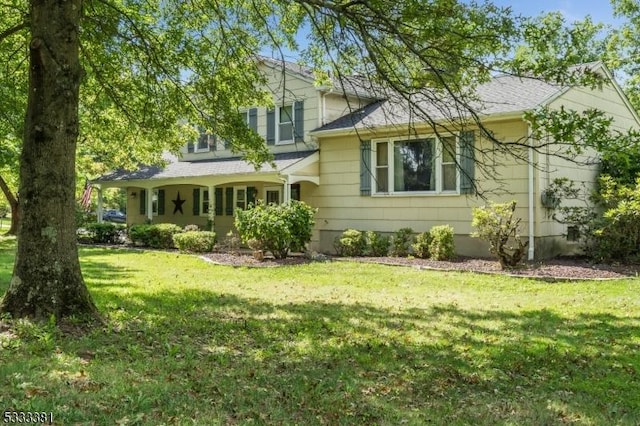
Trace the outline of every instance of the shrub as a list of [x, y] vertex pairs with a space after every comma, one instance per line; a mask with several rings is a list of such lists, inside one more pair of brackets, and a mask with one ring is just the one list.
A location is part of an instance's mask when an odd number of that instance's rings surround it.
[[93, 243], [99, 243], [116, 244], [121, 242], [121, 232], [124, 228], [113, 223], [108, 223], [90, 223], [85, 226], [88, 235], [88, 239]]
[[472, 226], [478, 230], [471, 235], [489, 242], [489, 249], [492, 254], [498, 256], [501, 267], [504, 269], [512, 268], [522, 261], [526, 253], [526, 249], [528, 245], [528, 241], [523, 243], [520, 238], [519, 231], [520, 218], [514, 219], [513, 215], [516, 207], [516, 202], [512, 201], [507, 203], [491, 203], [487, 206], [473, 208], [472, 214], [473, 216]]
[[606, 209], [601, 217], [594, 220], [590, 223], [591, 234], [588, 238], [589, 254], [598, 261], [626, 260], [634, 260], [640, 252], [640, 177], [634, 185], [628, 185], [620, 184], [610, 177], [602, 176], [599, 181], [600, 187], [599, 196], [600, 205]]
[[290, 251], [302, 251], [310, 240], [314, 221], [315, 210], [303, 202], [293, 200], [288, 203], [276, 205], [274, 204], [266, 205], [262, 202], [258, 202], [255, 206], [246, 210], [236, 210], [235, 226], [244, 244], [253, 239], [259, 241], [266, 250], [271, 252], [275, 258], [285, 258]]
[[206, 231], [196, 231], [192, 230], [173, 235], [173, 243], [178, 250], [182, 252], [203, 253], [212, 251], [215, 244], [216, 235], [214, 232]]
[[334, 244], [336, 252], [339, 256], [355, 257], [364, 255], [367, 247], [367, 241], [365, 237], [365, 233], [361, 231], [353, 229], [348, 229], [343, 232], [341, 236], [337, 238]]
[[177, 225], [168, 223], [162, 223], [160, 224], [153, 224], [133, 225], [129, 231], [129, 237], [133, 243], [153, 248], [165, 249], [174, 248], [173, 237], [176, 234], [183, 232], [181, 227]]
[[451, 259], [455, 256], [454, 235], [454, 229], [449, 225], [440, 225], [432, 227], [430, 231], [431, 241], [428, 246], [428, 250], [432, 259], [439, 260], [447, 260]]
[[148, 228], [152, 225], [146, 224], [137, 224], [130, 227], [128, 232], [129, 238], [134, 245], [148, 246]]
[[412, 245], [413, 251], [416, 257], [425, 259], [430, 257], [430, 246], [432, 239], [431, 234], [428, 230], [417, 235], [413, 244]]
[[194, 224], [188, 224], [190, 225], [186, 225], [183, 230], [186, 232], [193, 231], [200, 231], [200, 227], [198, 225]]
[[390, 246], [391, 242], [389, 237], [383, 235], [378, 232], [372, 231], [368, 231], [366, 235], [368, 247], [368, 251], [371, 256], [380, 257], [387, 256]]
[[398, 257], [406, 257], [409, 253], [409, 248], [411, 243], [413, 231], [411, 228], [402, 228], [396, 231], [392, 240], [392, 244], [391, 255]]

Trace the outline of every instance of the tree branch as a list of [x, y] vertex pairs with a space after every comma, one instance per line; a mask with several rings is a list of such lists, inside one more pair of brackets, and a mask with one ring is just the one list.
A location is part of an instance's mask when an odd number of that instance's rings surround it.
[[29, 27], [29, 21], [25, 21], [21, 23], [0, 33], [0, 42], [14, 34], [24, 29]]

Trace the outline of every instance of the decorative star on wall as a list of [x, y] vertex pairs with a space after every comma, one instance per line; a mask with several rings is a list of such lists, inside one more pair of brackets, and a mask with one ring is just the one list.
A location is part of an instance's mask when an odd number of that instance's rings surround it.
[[178, 191], [176, 199], [171, 201], [174, 203], [174, 208], [173, 212], [174, 216], [177, 212], [180, 212], [180, 214], [184, 214], [183, 211], [183, 204], [187, 201], [180, 198], [180, 194]]

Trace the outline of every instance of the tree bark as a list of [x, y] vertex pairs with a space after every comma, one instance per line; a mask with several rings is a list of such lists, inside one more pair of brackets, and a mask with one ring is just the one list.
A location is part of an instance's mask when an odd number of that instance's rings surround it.
[[75, 225], [75, 156], [78, 133], [78, 98], [82, 71], [79, 61], [79, 26], [82, 10], [82, 0], [30, 0], [31, 30], [28, 105], [25, 120], [25, 132], [20, 163], [19, 211], [21, 215], [21, 223], [18, 230], [17, 251], [11, 283], [0, 305], [0, 312], [6, 312], [15, 317], [28, 317], [40, 319], [74, 316], [89, 320], [100, 317], [82, 277], [78, 256]]
[[11, 192], [11, 190], [2, 176], [0, 174], [0, 187], [9, 203], [11, 210], [11, 225], [9, 229], [6, 234], [11, 235], [17, 235], [17, 231], [19, 223], [19, 219], [18, 200], [16, 196]]

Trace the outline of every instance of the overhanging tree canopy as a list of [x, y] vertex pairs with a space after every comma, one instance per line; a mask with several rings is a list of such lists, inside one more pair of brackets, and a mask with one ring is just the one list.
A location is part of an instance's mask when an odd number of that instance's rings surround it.
[[[510, 10], [483, 3], [448, 0], [377, 0], [367, 1], [295, 0], [285, 1], [241, 0], [142, 1], [136, 0], [31, 0], [11, 0], [0, 16], [0, 57], [25, 76], [28, 55], [28, 91], [25, 78], [15, 85], [17, 99], [28, 100], [24, 127], [6, 102], [0, 105], [9, 125], [1, 130], [23, 144], [20, 165], [20, 204], [23, 215], [12, 282], [0, 309], [15, 316], [41, 317], [97, 314], [80, 273], [73, 220], [76, 156], [82, 161], [120, 166], [157, 160], [164, 149], [175, 150], [194, 136], [192, 125], [198, 124], [232, 142], [230, 147], [258, 165], [270, 156], [264, 142], [243, 123], [237, 112], [245, 105], [268, 105], [272, 100], [261, 88], [262, 78], [254, 58], [264, 47], [296, 49], [295, 36], [303, 26], [309, 29], [310, 44], [301, 54], [321, 71], [330, 67], [339, 78], [352, 73], [365, 74], [371, 90], [403, 99], [422, 121], [436, 125], [416, 99], [428, 99], [437, 108], [450, 112], [454, 125], [481, 124], [473, 109], [474, 88], [497, 72], [536, 72], [535, 53], [545, 44], [532, 42], [533, 53], [513, 61], [513, 47], [521, 38], [527, 21], [511, 15]], [[573, 78], [562, 59], [568, 46], [560, 43], [554, 57], [545, 58], [544, 68], [551, 79]], [[534, 42], [547, 33], [527, 35]]]

